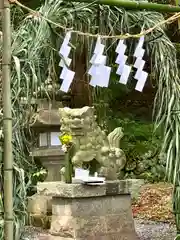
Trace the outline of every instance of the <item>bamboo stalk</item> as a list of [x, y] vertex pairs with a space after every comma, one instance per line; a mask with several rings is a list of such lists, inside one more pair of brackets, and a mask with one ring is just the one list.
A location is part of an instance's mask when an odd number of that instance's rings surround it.
[[[180, 19], [179, 17], [177, 21], [178, 25], [178, 30], [180, 30]], [[179, 4], [179, 0], [175, 0], [175, 5], [178, 6]]]
[[180, 12], [180, 7], [166, 4], [163, 4], [151, 3], [143, 1], [142, 2], [138, 1], [122, 0], [69, 0], [67, 1], [74, 2], [85, 2], [91, 4], [101, 4], [113, 6], [120, 7], [131, 10], [144, 10], [162, 12]]
[[2, 65], [2, 81], [3, 103], [3, 121], [4, 143], [4, 240], [13, 240], [13, 227], [14, 229], [13, 222], [13, 166], [12, 143], [12, 123], [11, 100], [11, 89], [10, 85], [11, 79], [11, 64], [11, 22], [10, 9], [10, 5], [8, 0], [2, 0], [2, 22], [3, 42]]

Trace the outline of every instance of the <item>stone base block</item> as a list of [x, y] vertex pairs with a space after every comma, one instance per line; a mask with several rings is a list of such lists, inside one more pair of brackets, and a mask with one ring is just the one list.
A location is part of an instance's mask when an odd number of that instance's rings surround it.
[[71, 198], [80, 197], [90, 197], [112, 195], [127, 194], [131, 194], [131, 198], [137, 196], [140, 190], [140, 188], [144, 183], [145, 182], [141, 179], [126, 179], [128, 180], [107, 181], [105, 185], [99, 186], [94, 187], [81, 184], [66, 184], [62, 182], [58, 181], [54, 182], [39, 182], [37, 185], [37, 193], [46, 196], [58, 196]]
[[51, 196], [47, 196], [36, 194], [28, 198], [28, 205], [27, 209], [28, 211], [28, 215], [27, 224], [30, 225], [37, 227], [41, 227], [47, 229], [51, 228], [50, 227], [51, 218], [52, 212], [52, 205], [51, 200], [52, 202], [52, 198]]
[[32, 195], [34, 196], [28, 197], [28, 204], [27, 209], [29, 213], [38, 214], [44, 214], [51, 215], [52, 213], [52, 197], [50, 196], [45, 195], [41, 194], [39, 194], [35, 193], [37, 194]]
[[36, 214], [40, 214], [38, 215], [42, 214], [46, 215], [47, 213], [47, 196], [40, 195], [36, 194], [32, 195], [34, 196], [28, 197], [28, 205], [27, 209], [29, 213]]
[[89, 237], [85, 239], [83, 238], [66, 238], [58, 236], [54, 236], [50, 235], [48, 236], [41, 236], [40, 235], [39, 240], [139, 240], [138, 236], [134, 236], [134, 234], [126, 234], [125, 236], [117, 234], [113, 234], [115, 235], [103, 236], [99, 236]]
[[43, 215], [44, 214], [39, 215], [35, 214], [29, 214], [28, 219], [28, 224], [35, 227], [40, 227], [44, 229], [50, 229], [51, 223], [51, 216]]
[[[116, 182], [109, 182], [105, 185], [99, 186], [88, 186], [79, 184], [62, 184], [61, 190], [60, 188], [61, 194], [58, 195], [56, 190], [55, 197], [52, 198], [52, 217], [49, 240], [99, 240], [138, 240], [134, 225], [131, 208], [131, 196], [128, 192], [127, 185], [123, 183], [126, 191], [119, 188], [119, 184]], [[78, 193], [77, 189], [81, 190]]]

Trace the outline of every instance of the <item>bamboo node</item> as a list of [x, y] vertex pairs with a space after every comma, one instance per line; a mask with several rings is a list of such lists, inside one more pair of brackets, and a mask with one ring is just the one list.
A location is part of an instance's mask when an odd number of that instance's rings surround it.
[[[10, 3], [14, 3], [26, 10], [29, 11], [30, 15], [28, 16], [29, 18], [33, 17], [37, 19], [41, 18], [51, 24], [62, 29], [66, 32], [66, 31], [70, 31], [75, 34], [83, 36], [92, 37], [96, 38], [99, 37], [103, 39], [120, 39], [135, 38], [139, 38], [144, 35], [146, 35], [157, 29], [161, 26], [166, 24], [170, 24], [175, 21], [177, 21], [180, 17], [180, 12], [175, 13], [175, 14], [167, 19], [160, 22], [156, 24], [152, 27], [141, 32], [142, 33], [136, 34], [132, 34], [126, 33], [123, 35], [104, 35], [94, 34], [86, 32], [82, 32], [77, 30], [73, 30], [72, 28], [68, 28], [45, 17], [39, 12], [32, 9], [24, 5], [17, 0], [9, 0]], [[135, 4], [140, 6], [140, 3], [138, 2]], [[172, 5], [171, 7], [173, 7]]]

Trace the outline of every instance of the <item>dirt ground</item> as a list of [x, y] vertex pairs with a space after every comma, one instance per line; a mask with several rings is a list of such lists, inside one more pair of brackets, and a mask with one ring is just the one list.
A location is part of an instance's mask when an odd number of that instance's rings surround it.
[[135, 218], [148, 220], [165, 222], [174, 223], [174, 216], [172, 210], [172, 196], [173, 186], [169, 184], [165, 183], [160, 183], [156, 184], [150, 184], [144, 185], [141, 189], [140, 195], [138, 199], [139, 200], [134, 201], [132, 206], [133, 214]]

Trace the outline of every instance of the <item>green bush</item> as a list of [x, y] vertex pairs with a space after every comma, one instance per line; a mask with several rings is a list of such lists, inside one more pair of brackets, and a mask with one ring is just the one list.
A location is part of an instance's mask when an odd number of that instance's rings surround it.
[[124, 132], [124, 136], [121, 141], [120, 146], [126, 154], [127, 159], [127, 163], [125, 167], [121, 173], [121, 177], [128, 178], [142, 178], [150, 182], [152, 182], [164, 180], [165, 174], [165, 157], [160, 154], [161, 138], [159, 133], [155, 133], [153, 124], [141, 121], [135, 121], [128, 118], [110, 118], [108, 126], [114, 127], [121, 126]]

